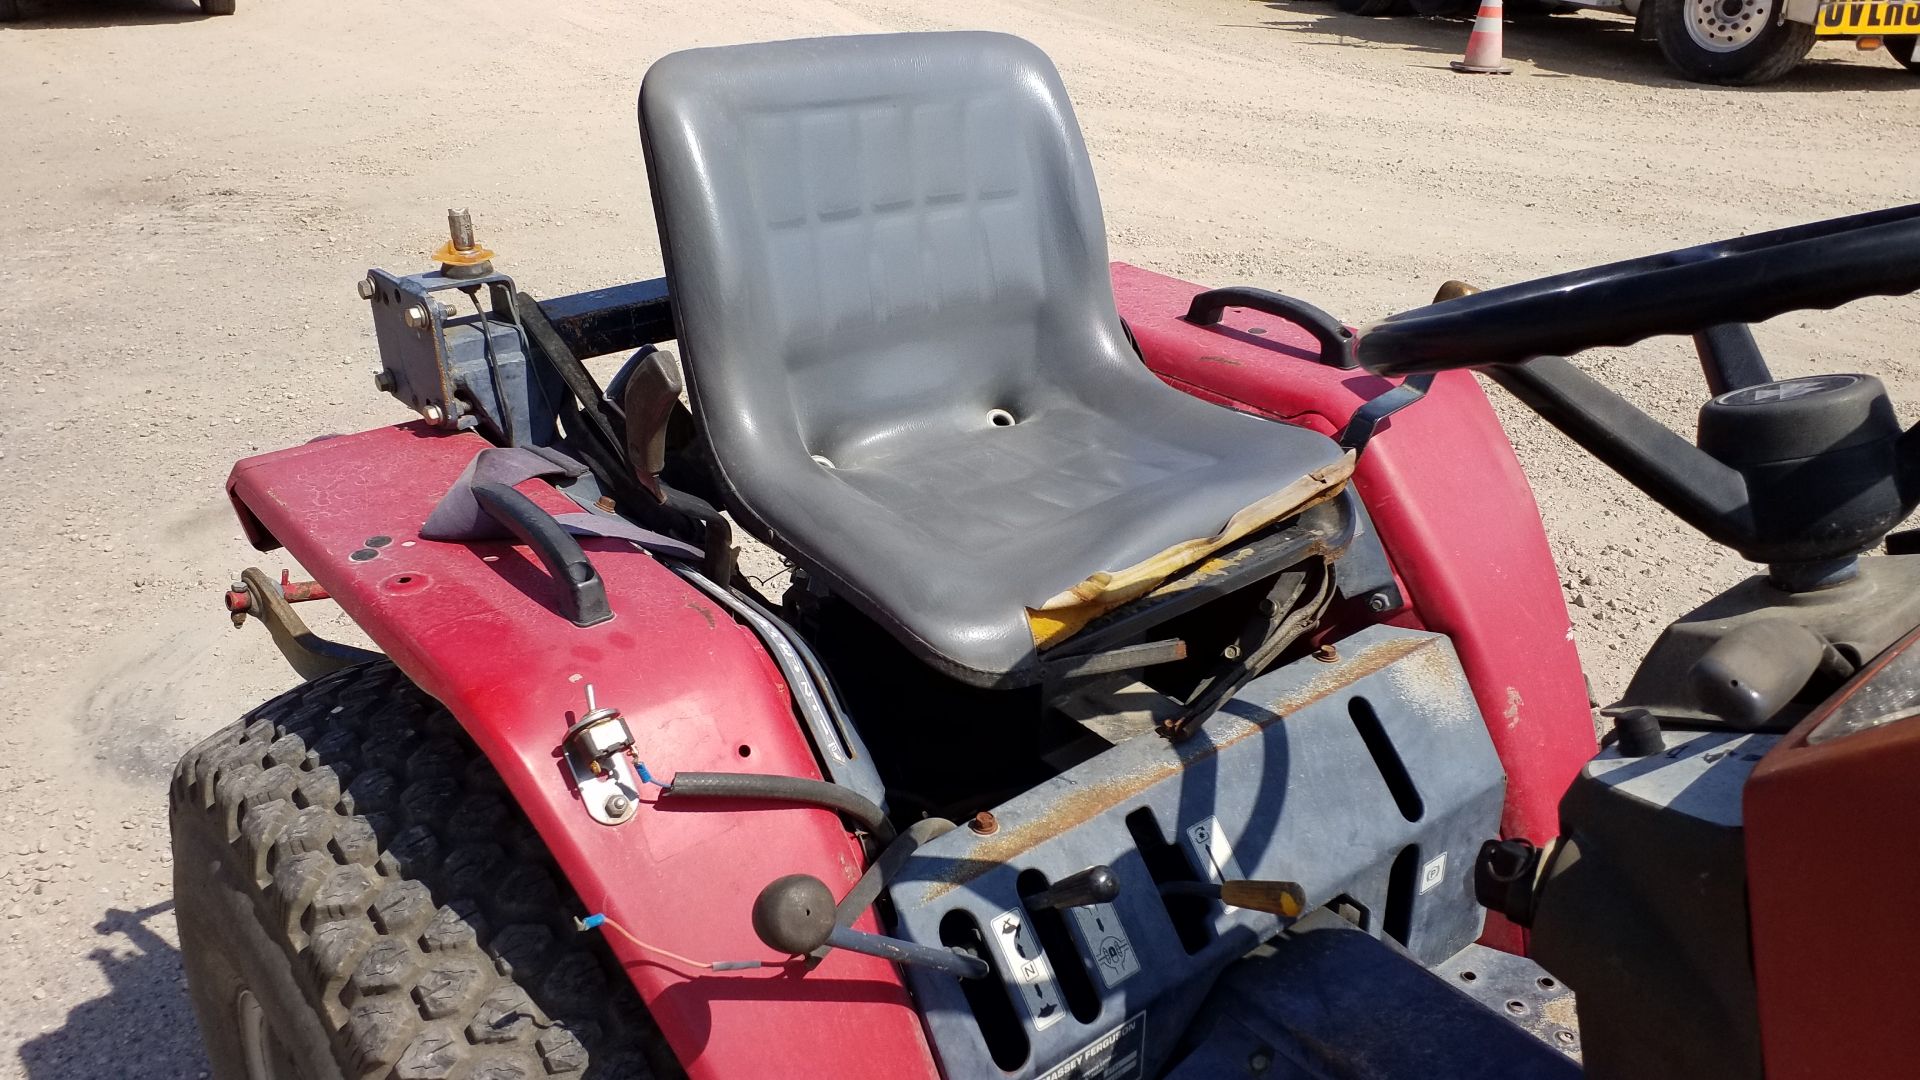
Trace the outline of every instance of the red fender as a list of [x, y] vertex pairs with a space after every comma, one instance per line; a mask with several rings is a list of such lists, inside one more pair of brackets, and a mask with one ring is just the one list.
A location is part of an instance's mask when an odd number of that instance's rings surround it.
[[[1360, 458], [1353, 480], [1376, 525], [1410, 606], [1392, 621], [1449, 635], [1459, 655], [1508, 777], [1502, 833], [1544, 843], [1558, 834], [1558, 802], [1595, 748], [1590, 708], [1559, 581], [1533, 495], [1490, 405], [1470, 374], [1455, 372], [1438, 376], [1425, 399], [1385, 421]], [[1232, 309], [1217, 326], [1200, 327], [1181, 318], [1203, 287], [1116, 262], [1113, 273], [1117, 303], [1149, 366], [1171, 385], [1222, 405], [1333, 434], [1344, 428], [1353, 409], [1394, 385], [1381, 377], [1314, 364], [1319, 348], [1309, 333], [1273, 316]], [[1522, 941], [1516, 928], [1491, 915], [1485, 941], [1517, 952]]]
[[[776, 959], [750, 930], [749, 905], [762, 886], [785, 873], [812, 873], [843, 893], [863, 870], [862, 853], [830, 811], [740, 805], [671, 811], [646, 804], [623, 826], [595, 824], [580, 804], [557, 753], [561, 735], [584, 708], [583, 683], [593, 683], [599, 703], [624, 709], [640, 757], [655, 771], [747, 771], [818, 778], [813, 756], [792, 714], [786, 685], [752, 633], [645, 554], [616, 541], [586, 540], [616, 617], [594, 627], [576, 628], [550, 605], [552, 584], [536, 559], [509, 542], [443, 543], [419, 538], [420, 523], [486, 441], [412, 424], [313, 442], [237, 463], [228, 490], [257, 548], [284, 546], [412, 680], [448, 707], [497, 769], [586, 906], [606, 913], [644, 941], [698, 960]], [[782, 967], [709, 974], [642, 952], [614, 934], [608, 940], [690, 1076], [934, 1077], [935, 1069], [916, 1013], [891, 963], [839, 949], [805, 974]], [[577, 510], [543, 481], [522, 488], [551, 511]]]

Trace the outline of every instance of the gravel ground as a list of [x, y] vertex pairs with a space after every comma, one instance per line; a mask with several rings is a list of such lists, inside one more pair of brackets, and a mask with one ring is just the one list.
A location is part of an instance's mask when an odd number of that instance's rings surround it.
[[[572, 2], [558, 6], [482, 0], [456, 5], [244, 0], [239, 17], [204, 21], [180, 1], [27, 0], [28, 20], [0, 33], [0, 539], [11, 556], [0, 573], [0, 965], [0, 1077], [194, 1077], [204, 1068], [173, 949], [164, 816], [166, 770], [190, 743], [292, 681], [260, 632], [229, 629], [217, 594], [255, 555], [240, 540], [220, 488], [233, 458], [403, 417], [368, 381], [376, 352], [352, 282], [371, 264], [412, 271], [439, 240], [444, 207], [468, 204], [503, 266], [534, 292], [549, 294], [654, 275], [659, 260], [630, 106], [642, 70], [658, 55], [684, 46], [813, 34], [963, 26], [1005, 29], [1035, 39], [1055, 57], [1076, 100], [1103, 188], [1115, 257], [1204, 281], [1297, 291], [1356, 322], [1419, 303], [1448, 276], [1494, 284], [1686, 243], [1920, 198], [1919, 83], [1885, 57], [1828, 45], [1786, 81], [1750, 91], [1678, 83], [1622, 20], [1593, 16], [1524, 19], [1508, 28], [1513, 77], [1472, 80], [1445, 71], [1467, 34], [1462, 21], [1354, 19], [1317, 0], [985, 0], [962, 6], [879, 0]], [[1502, 401], [1559, 557], [1579, 643], [1602, 696], [1614, 692], [1660, 622], [1746, 572]], [[1920, 308], [1911, 297], [1777, 320], [1758, 331], [1781, 373], [1866, 369], [1885, 375], [1904, 411], [1920, 389], [1914, 353]], [[1686, 349], [1669, 342], [1584, 358], [1589, 368], [1683, 431], [1703, 393]]]

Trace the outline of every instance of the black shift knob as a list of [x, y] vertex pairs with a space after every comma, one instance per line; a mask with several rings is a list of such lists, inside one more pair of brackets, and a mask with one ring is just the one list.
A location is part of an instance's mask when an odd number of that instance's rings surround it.
[[1110, 902], [1119, 894], [1118, 880], [1109, 866], [1096, 865], [1061, 880], [1050, 887], [1026, 898], [1025, 903], [1029, 910], [1060, 909]]
[[760, 940], [774, 950], [793, 955], [809, 953], [825, 944], [835, 925], [835, 901], [825, 883], [810, 875], [794, 874], [780, 877], [762, 889], [752, 908], [751, 924]]

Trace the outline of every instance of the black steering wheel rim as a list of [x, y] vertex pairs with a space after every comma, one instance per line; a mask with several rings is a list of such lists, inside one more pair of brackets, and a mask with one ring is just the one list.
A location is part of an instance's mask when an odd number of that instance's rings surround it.
[[1568, 355], [1588, 348], [1630, 345], [1654, 336], [1692, 334], [1720, 324], [1760, 322], [1791, 311], [1832, 308], [1869, 295], [1903, 295], [1920, 289], [1920, 203], [1755, 234], [1518, 283], [1395, 314], [1362, 329], [1358, 350], [1361, 366], [1378, 374], [1395, 376], [1525, 362], [1543, 356]]

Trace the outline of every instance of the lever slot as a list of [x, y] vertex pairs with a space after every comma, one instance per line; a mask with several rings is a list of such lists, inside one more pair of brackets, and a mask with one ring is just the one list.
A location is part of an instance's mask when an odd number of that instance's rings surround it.
[[[1087, 959], [1078, 947], [1067, 925], [1065, 912], [1058, 908], [1039, 906], [1027, 905], [1029, 919], [1043, 951], [1047, 955], [1069, 1012], [1083, 1024], [1097, 1019], [1100, 1009], [1100, 1000], [1089, 973]], [[1038, 870], [1028, 869], [1018, 875], [1016, 888], [1026, 902], [1049, 888], [1048, 878]]]
[[959, 985], [978, 1026], [992, 1060], [1002, 1071], [1013, 1072], [1026, 1062], [1030, 1053], [1030, 1041], [1020, 1014], [1008, 993], [1007, 973], [1001, 969], [978, 921], [968, 911], [956, 909], [945, 914], [940, 923], [940, 940], [943, 945], [980, 957], [993, 969], [991, 978], [959, 980]]
[[[1185, 855], [1166, 839], [1150, 808], [1142, 808], [1126, 816], [1125, 823], [1156, 886], [1171, 882], [1200, 883]], [[1212, 901], [1190, 894], [1162, 892], [1161, 900], [1184, 948], [1190, 954], [1197, 953], [1211, 940], [1212, 934], [1209, 923], [1213, 913]]]

